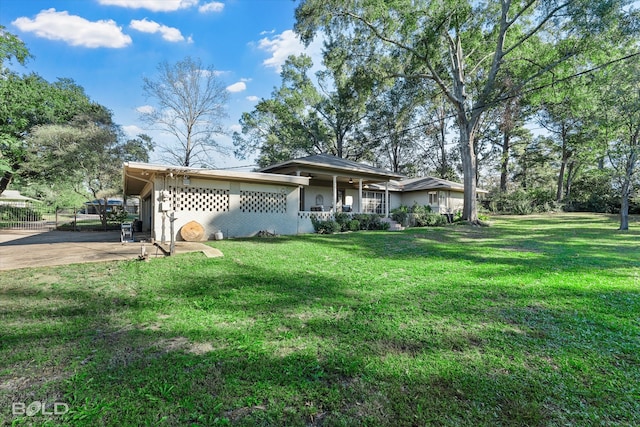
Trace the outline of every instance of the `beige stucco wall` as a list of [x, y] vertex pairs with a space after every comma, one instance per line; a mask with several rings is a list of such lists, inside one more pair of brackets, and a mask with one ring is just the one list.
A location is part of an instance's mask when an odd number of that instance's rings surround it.
[[[298, 230], [298, 186], [275, 184], [191, 178], [190, 185], [184, 186], [181, 179], [156, 178], [153, 195], [155, 201], [153, 214], [152, 237], [160, 241], [164, 235], [165, 241], [170, 241], [170, 225], [169, 214], [172, 210], [175, 216], [174, 229], [175, 238], [180, 241], [180, 228], [190, 221], [198, 221], [205, 229], [205, 239], [212, 239], [215, 232], [222, 231], [224, 237], [244, 237], [251, 236], [263, 230], [279, 234], [296, 234]], [[168, 203], [162, 202], [162, 190], [169, 192]]]
[[404, 193], [402, 195], [402, 204], [410, 207], [415, 204], [422, 205], [427, 205], [431, 206], [432, 211], [438, 213], [452, 213], [463, 208], [463, 194], [464, 193], [450, 190], [437, 190], [437, 202], [430, 204], [429, 201], [429, 193], [435, 191], [435, 190], [415, 191]]

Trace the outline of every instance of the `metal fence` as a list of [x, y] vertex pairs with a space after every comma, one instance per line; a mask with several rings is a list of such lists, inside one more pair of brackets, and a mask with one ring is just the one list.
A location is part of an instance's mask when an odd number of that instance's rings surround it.
[[64, 208], [48, 206], [41, 203], [20, 201], [18, 202], [3, 202], [0, 205], [0, 230], [4, 229], [31, 230], [50, 230], [55, 229], [64, 225], [68, 225], [73, 229], [78, 221], [97, 219], [97, 215], [80, 214], [78, 208]]

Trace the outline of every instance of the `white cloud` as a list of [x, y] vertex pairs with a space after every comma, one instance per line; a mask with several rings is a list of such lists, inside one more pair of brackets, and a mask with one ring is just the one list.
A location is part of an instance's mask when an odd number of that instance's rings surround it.
[[198, 4], [199, 0], [98, 0], [99, 3], [103, 5], [125, 7], [123, 8], [142, 9], [147, 9], [156, 12], [166, 12], [175, 11], [181, 9], [186, 9]]
[[251, 102], [255, 102], [259, 101], [259, 97], [254, 95], [250, 95], [252, 96], [247, 96], [246, 99]]
[[123, 131], [130, 137], [136, 137], [140, 134], [142, 134], [146, 132], [141, 128], [136, 125], [124, 125], [126, 126], [122, 126]]
[[282, 33], [270, 38], [266, 37], [257, 42], [260, 49], [270, 52], [272, 56], [263, 61], [263, 65], [270, 68], [274, 68], [275, 71], [280, 72], [282, 66], [288, 57], [292, 55], [298, 55], [304, 52], [311, 57], [315, 67], [321, 65], [322, 55], [322, 41], [321, 37], [316, 37], [310, 45], [305, 48], [304, 44], [300, 41], [292, 30], [287, 30]]
[[51, 40], [61, 40], [73, 46], [81, 46], [91, 48], [124, 48], [132, 43], [131, 37], [123, 33], [121, 28], [112, 20], [89, 21], [79, 16], [71, 15], [66, 11], [58, 12], [53, 8], [46, 10], [42, 10], [33, 20], [22, 16], [11, 23], [24, 32], [33, 32], [39, 37]]
[[234, 124], [229, 127], [229, 128], [232, 132], [236, 132], [240, 133], [242, 130], [242, 126], [239, 124]]
[[215, 13], [222, 12], [224, 8], [224, 3], [223, 3], [215, 1], [201, 5], [198, 9], [200, 13]]
[[149, 105], [144, 105], [136, 108], [136, 111], [142, 114], [148, 114], [153, 112], [154, 111], [154, 107]]
[[[130, 27], [141, 32], [153, 34], [160, 33], [163, 39], [170, 42], [177, 42], [184, 41], [185, 38], [178, 29], [157, 23], [157, 22], [148, 20], [145, 18], [142, 20], [132, 20], [130, 23]], [[187, 41], [192, 42], [191, 37]]]
[[246, 84], [243, 80], [233, 84], [227, 87], [226, 90], [233, 93], [240, 92], [246, 90]]

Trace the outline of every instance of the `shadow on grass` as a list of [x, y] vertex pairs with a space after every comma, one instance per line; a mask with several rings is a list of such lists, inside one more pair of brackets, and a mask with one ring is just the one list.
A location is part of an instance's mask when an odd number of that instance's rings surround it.
[[[635, 386], [640, 380], [637, 313], [640, 309], [639, 293], [619, 278], [614, 287], [553, 283], [522, 286], [505, 281], [484, 287], [474, 279], [482, 274], [547, 274], [551, 267], [560, 272], [590, 270], [594, 266], [579, 260], [571, 267], [550, 252], [521, 251], [524, 243], [510, 240], [504, 254], [491, 255], [486, 252], [503, 247], [508, 232], [502, 229], [445, 229], [438, 231], [352, 234], [224, 243], [225, 259], [209, 260], [195, 254], [142, 263], [130, 263], [25, 271], [0, 275], [0, 409], [0, 423], [15, 420], [8, 412], [12, 402], [64, 401], [72, 411], [58, 418], [32, 417], [24, 422], [83, 425], [184, 424], [293, 425], [512, 425], [589, 424], [594, 420], [606, 424], [636, 424], [640, 417]], [[419, 269], [406, 274], [407, 262], [433, 261], [454, 259], [456, 263], [438, 267], [466, 270], [463, 276], [428, 277]], [[616, 269], [620, 260], [605, 253], [605, 268]], [[539, 239], [560, 240], [541, 232]]]
[[[397, 232], [357, 233], [328, 236], [319, 239], [314, 243], [362, 256], [389, 259], [421, 260], [427, 262], [441, 260], [465, 260], [475, 265], [488, 264], [511, 267], [509, 271], [500, 268], [499, 274], [515, 275], [537, 269], [544, 270], [568, 271], [603, 270], [634, 267], [640, 267], [640, 252], [636, 249], [640, 234], [637, 230], [624, 233], [608, 228], [611, 223], [604, 217], [594, 224], [603, 223], [603, 227], [594, 227], [593, 217], [553, 220], [553, 226], [549, 225], [549, 219], [523, 220], [543, 224], [539, 229], [521, 226], [507, 227], [503, 225], [490, 227], [476, 227], [461, 225], [438, 228], [418, 228]], [[574, 226], [581, 220], [592, 227]], [[566, 228], [563, 224], [572, 225]]]
[[[630, 417], [624, 408], [634, 404], [628, 368], [639, 363], [637, 337], [615, 334], [615, 325], [587, 314], [530, 305], [530, 296], [513, 293], [496, 302], [490, 294], [480, 301], [456, 299], [454, 290], [415, 290], [372, 301], [349, 297], [349, 284], [330, 277], [300, 277], [310, 283], [304, 291], [274, 272], [245, 267], [226, 273], [235, 277], [232, 284], [219, 270], [206, 274], [182, 273], [159, 285], [150, 295], [102, 295], [98, 289], [3, 290], [3, 298], [37, 300], [44, 304], [18, 312], [2, 311], [3, 319], [16, 325], [27, 323], [27, 330], [3, 334], [2, 351], [8, 364], [2, 367], [2, 405], [36, 399], [66, 402], [72, 410], [58, 421], [85, 425], [165, 422], [170, 425], [202, 423], [274, 424], [278, 425], [339, 424], [412, 425], [416, 423], [532, 425], [585, 421], [596, 415], [612, 422]], [[583, 291], [584, 307], [593, 307], [604, 300], [619, 308], [632, 293]], [[539, 299], [572, 300], [575, 290], [537, 295]], [[142, 315], [147, 309], [158, 312], [154, 322], [122, 323]], [[31, 376], [31, 381], [21, 383], [14, 377]], [[31, 323], [35, 318], [43, 321], [39, 327]], [[480, 309], [492, 300], [492, 308]], [[48, 308], [46, 301], [58, 301]], [[252, 287], [256, 295], [245, 293]], [[246, 281], [247, 288], [236, 290]]]

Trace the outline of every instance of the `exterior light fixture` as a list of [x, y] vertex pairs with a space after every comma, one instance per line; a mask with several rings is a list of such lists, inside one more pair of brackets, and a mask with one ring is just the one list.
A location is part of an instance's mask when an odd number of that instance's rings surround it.
[[190, 177], [188, 175], [184, 175], [183, 180], [183, 185], [185, 186], [189, 186], [190, 184]]
[[349, 178], [349, 182], [348, 180], [349, 184], [353, 184], [353, 179], [351, 178]]

